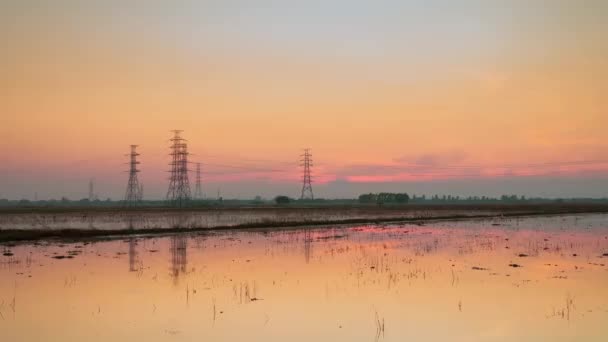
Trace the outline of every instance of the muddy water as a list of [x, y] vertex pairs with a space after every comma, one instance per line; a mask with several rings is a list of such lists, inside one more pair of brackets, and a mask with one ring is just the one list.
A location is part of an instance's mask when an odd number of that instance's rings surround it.
[[373, 220], [384, 220], [398, 218], [418, 218], [483, 215], [494, 216], [501, 212], [518, 213], [517, 209], [504, 210], [458, 208], [452, 209], [430, 209], [418, 210], [408, 207], [394, 207], [312, 208], [222, 208], [189, 211], [156, 209], [132, 211], [105, 210], [41, 212], [24, 212], [0, 214], [0, 229], [16, 229], [20, 230], [41, 229], [46, 230], [79, 229], [111, 230], [122, 229], [208, 228], [232, 226], [251, 224], [260, 225], [283, 224], [291, 222], [326, 222], [358, 219]]
[[407, 340], [468, 341], [608, 341], [608, 215], [588, 215], [543, 218], [436, 223], [424, 225], [378, 225], [303, 230], [219, 232], [202, 234], [71, 243], [50, 242], [0, 247], [0, 293], [0, 341], [403, 341]]

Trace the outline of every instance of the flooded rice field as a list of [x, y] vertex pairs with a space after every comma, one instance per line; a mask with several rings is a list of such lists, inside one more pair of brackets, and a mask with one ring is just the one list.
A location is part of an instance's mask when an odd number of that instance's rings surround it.
[[486, 216], [494, 215], [504, 212], [525, 212], [531, 209], [511, 208], [478, 208], [420, 209], [403, 207], [383, 208], [367, 207], [337, 208], [333, 207], [319, 208], [248, 208], [189, 210], [168, 210], [164, 209], [148, 210], [98, 210], [35, 212], [28, 211], [11, 213], [3, 213], [0, 217], [0, 229], [39, 230], [79, 229], [83, 230], [152, 229], [232, 227], [242, 225], [258, 225], [258, 226], [295, 223], [333, 222], [356, 219], [365, 220], [373, 220], [425, 218], [460, 216], [464, 217], [485, 215]]
[[0, 245], [0, 336], [0, 341], [401, 341], [409, 340], [464, 341], [608, 341], [608, 214], [584, 215], [429, 223], [425, 225], [366, 225], [307, 229], [230, 231], [70, 243], [46, 242]]

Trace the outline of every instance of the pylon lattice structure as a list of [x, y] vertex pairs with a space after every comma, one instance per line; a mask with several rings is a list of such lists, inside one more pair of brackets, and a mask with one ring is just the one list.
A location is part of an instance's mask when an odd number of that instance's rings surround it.
[[131, 153], [126, 156], [130, 156], [130, 161], [129, 178], [125, 198], [125, 205], [128, 207], [132, 207], [137, 205], [141, 199], [140, 192], [140, 185], [137, 174], [141, 171], [137, 169], [138, 162], [137, 159], [138, 154], [136, 150], [137, 145], [131, 145]]
[[312, 187], [311, 167], [313, 166], [312, 161], [312, 154], [310, 153], [310, 149], [304, 149], [304, 154], [300, 156], [302, 157], [300, 166], [304, 167], [303, 168], [303, 183], [301, 195], [301, 199], [313, 200], [314, 198]]
[[187, 205], [191, 198], [191, 194], [188, 173], [188, 154], [186, 140], [181, 137], [181, 130], [173, 130], [174, 136], [170, 141], [172, 142], [170, 155], [172, 156], [170, 175], [170, 181], [166, 199], [170, 205], [177, 207], [183, 207]]
[[198, 200], [203, 199], [204, 196], [202, 191], [201, 176], [201, 163], [197, 163], [196, 174], [196, 185], [195, 187], [194, 198]]
[[94, 192], [94, 179], [90, 179], [89, 184], [89, 191], [88, 198], [90, 202], [97, 200]]

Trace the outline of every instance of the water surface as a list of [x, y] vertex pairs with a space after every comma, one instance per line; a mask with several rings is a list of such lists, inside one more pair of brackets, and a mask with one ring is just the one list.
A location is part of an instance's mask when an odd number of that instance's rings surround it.
[[72, 243], [46, 242], [1, 247], [0, 264], [0, 341], [7, 341], [309, 341], [397, 341], [412, 340], [463, 341], [607, 341], [608, 335], [608, 215], [579, 215], [556, 217], [431, 223], [423, 225], [366, 225], [309, 229], [232, 231]]

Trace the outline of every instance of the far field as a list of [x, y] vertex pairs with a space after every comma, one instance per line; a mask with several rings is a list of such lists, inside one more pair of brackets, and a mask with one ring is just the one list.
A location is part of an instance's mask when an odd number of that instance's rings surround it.
[[375, 206], [287, 207], [253, 207], [186, 209], [162, 208], [140, 208], [129, 210], [118, 208], [89, 208], [9, 209], [0, 210], [0, 241], [25, 240], [45, 238], [77, 238], [98, 236], [165, 233], [188, 231], [251, 228], [265, 228], [338, 224], [392, 222], [423, 222], [429, 220], [436, 220], [551, 215], [577, 213], [608, 213], [608, 204], [556, 203], [536, 205], [532, 204], [514, 205], [500, 204], [482, 205], [408, 205], [379, 207]]

